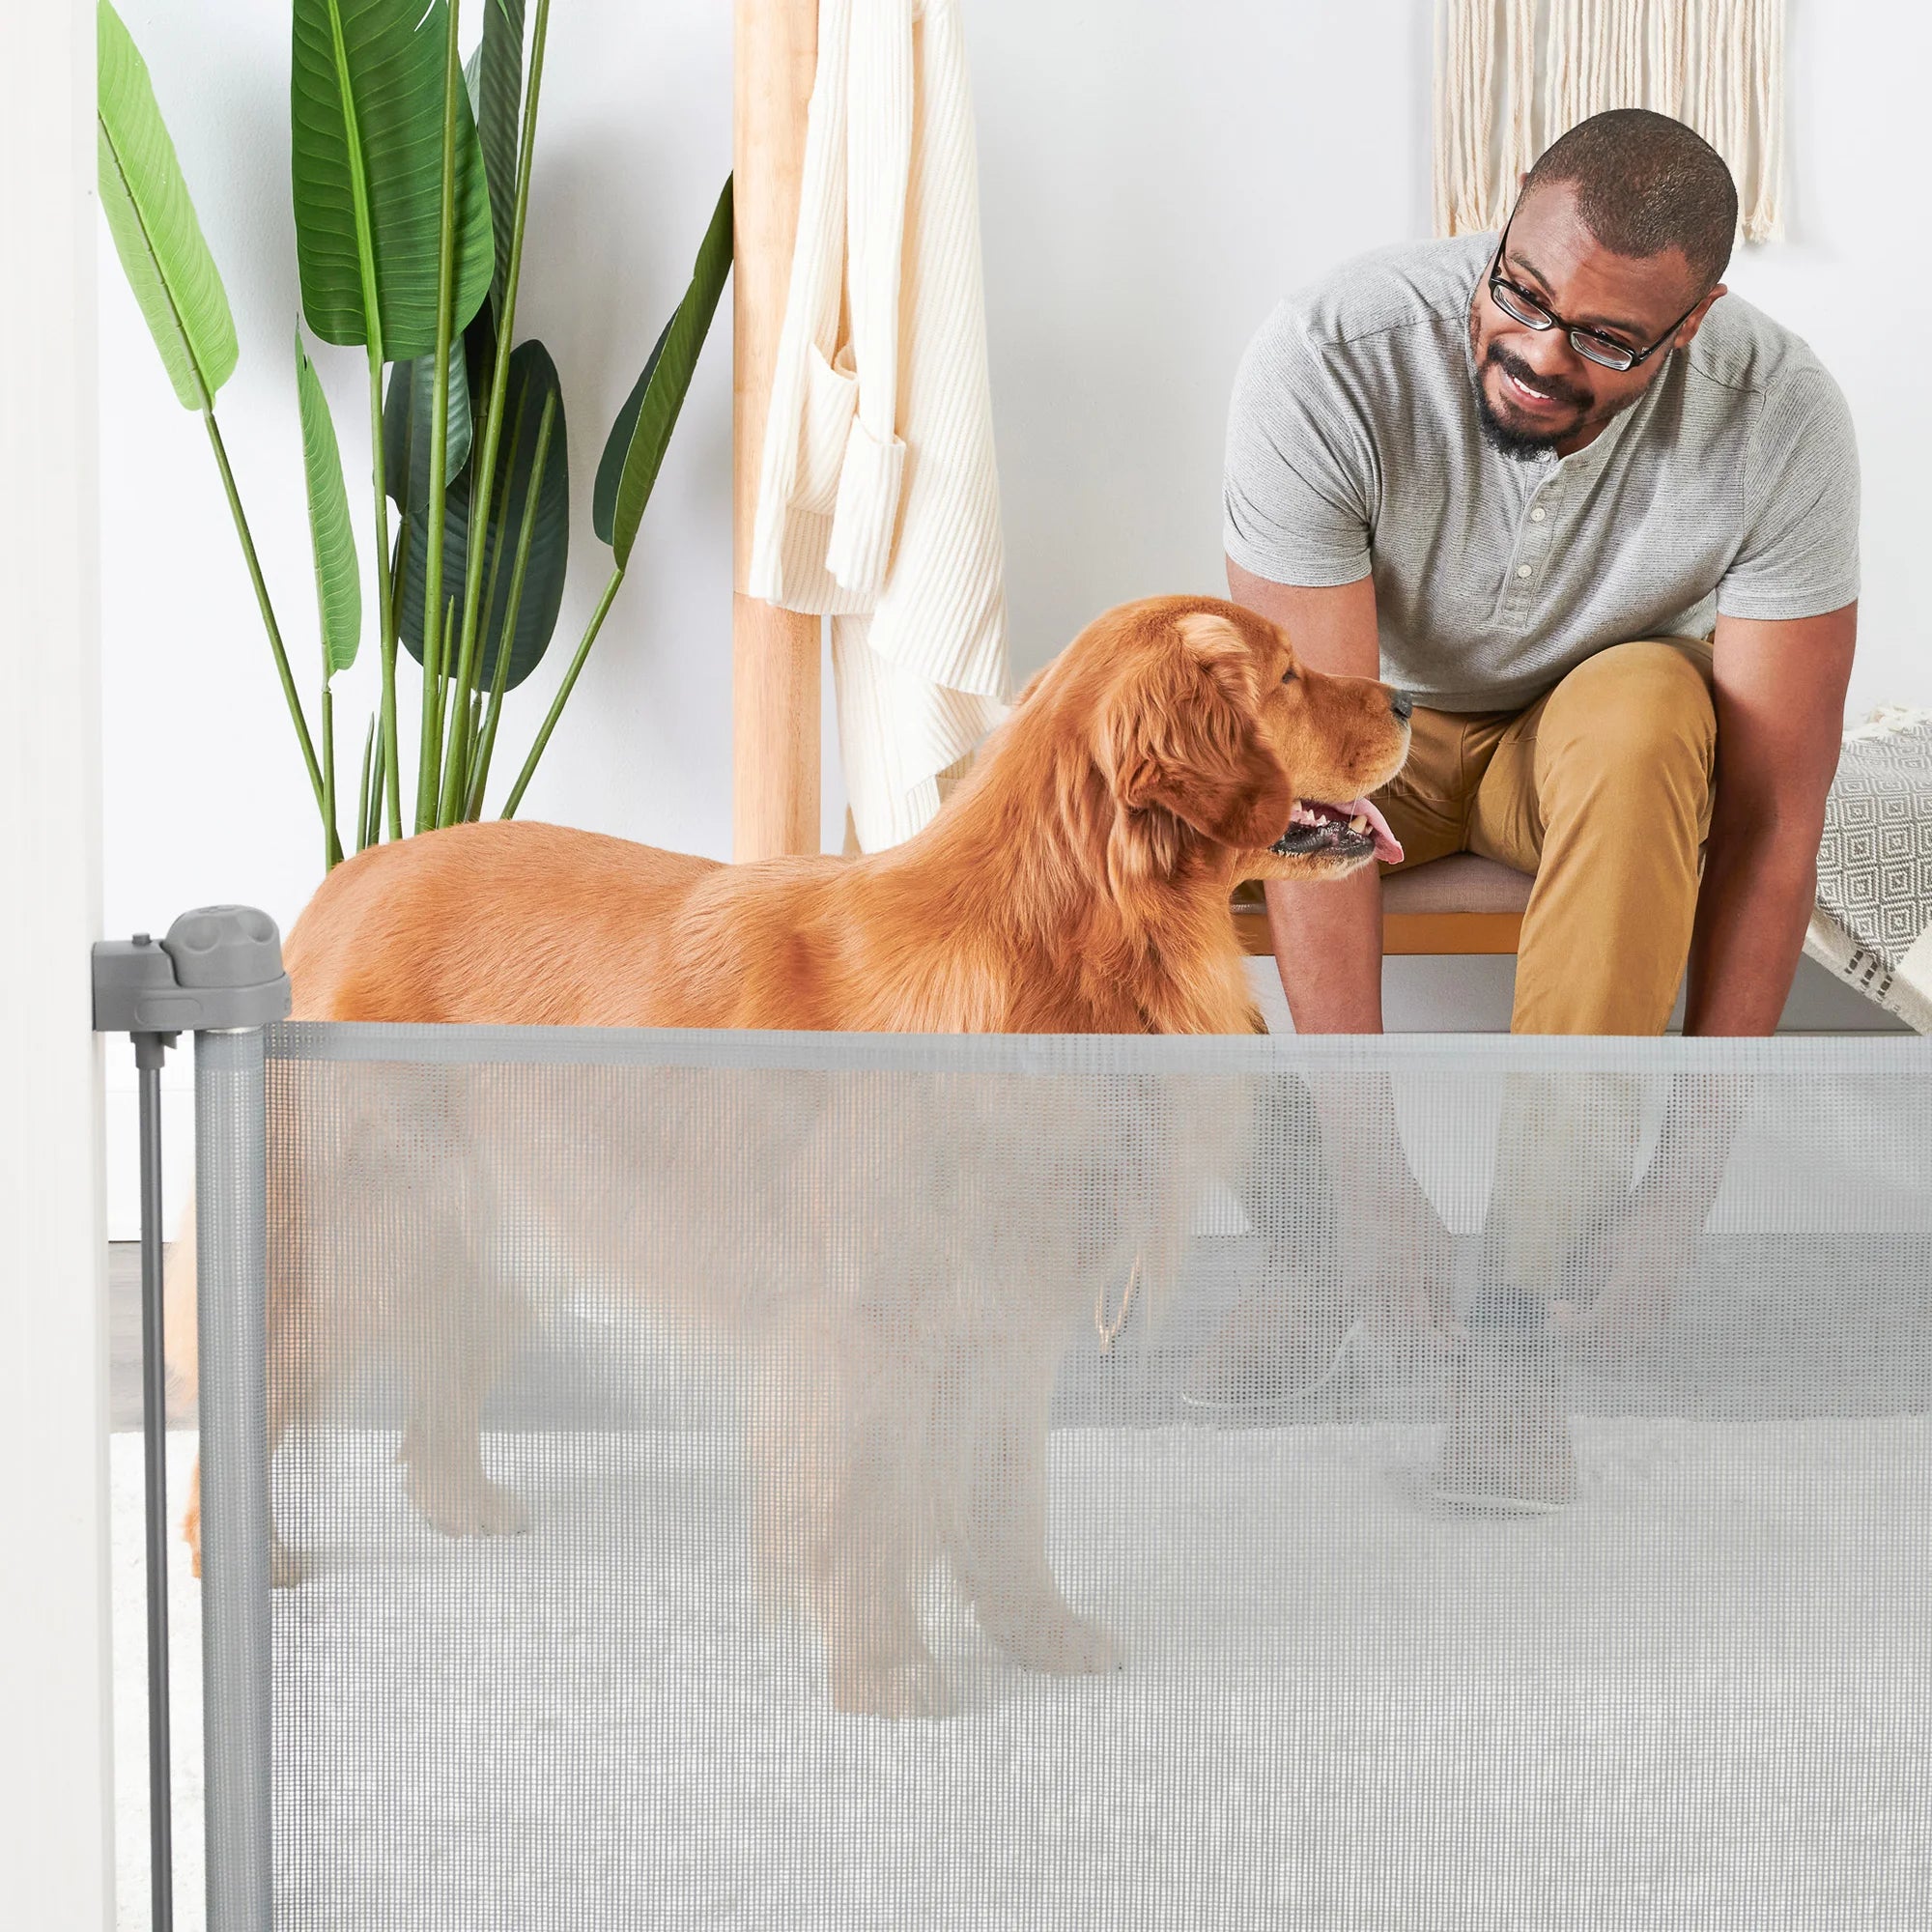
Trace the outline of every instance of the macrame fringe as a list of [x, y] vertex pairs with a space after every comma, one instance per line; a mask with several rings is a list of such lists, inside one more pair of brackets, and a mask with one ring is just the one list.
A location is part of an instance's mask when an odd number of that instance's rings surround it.
[[1504, 0], [1504, 40], [1508, 111], [1506, 116], [1496, 205], [1505, 210], [1513, 201], [1520, 180], [1534, 162], [1538, 151], [1535, 139], [1536, 31], [1537, 0]]
[[[1445, 236], [1498, 228], [1513, 204], [1520, 177], [1544, 148], [1581, 120], [1615, 106], [1644, 106], [1682, 119], [1711, 143], [1730, 166], [1740, 193], [1740, 239], [1760, 242], [1781, 236], [1784, 0], [1437, 0], [1435, 22], [1435, 137], [1433, 193], [1435, 233]], [[1542, 113], [1537, 112], [1539, 54]]]
[[1435, 19], [1435, 221], [1437, 234], [1451, 235], [1485, 228], [1491, 200], [1488, 173], [1492, 143], [1492, 84], [1495, 48], [1495, 9], [1492, 0], [1439, 0]]

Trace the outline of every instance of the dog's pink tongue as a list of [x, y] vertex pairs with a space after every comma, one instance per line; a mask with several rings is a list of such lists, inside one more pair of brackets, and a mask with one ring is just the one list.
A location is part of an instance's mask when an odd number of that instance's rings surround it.
[[1362, 797], [1354, 800], [1341, 810], [1348, 815], [1362, 814], [1367, 818], [1376, 841], [1376, 856], [1380, 862], [1393, 865], [1400, 863], [1404, 856], [1404, 851], [1383, 815], [1368, 798]]

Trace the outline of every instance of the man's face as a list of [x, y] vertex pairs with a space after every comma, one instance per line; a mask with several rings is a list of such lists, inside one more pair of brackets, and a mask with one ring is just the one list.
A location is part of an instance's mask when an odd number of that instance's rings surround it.
[[[1490, 296], [1487, 270], [1470, 304], [1469, 330], [1484, 433], [1504, 453], [1524, 458], [1551, 449], [1566, 455], [1587, 444], [1612, 417], [1637, 401], [1668, 361], [1662, 348], [1634, 369], [1617, 373], [1576, 353], [1563, 327], [1535, 331], [1504, 313]], [[1507, 252], [1497, 270], [1565, 323], [1582, 325], [1639, 352], [1654, 343], [1699, 296], [1688, 263], [1677, 248], [1647, 258], [1617, 255], [1599, 242], [1576, 213], [1573, 189], [1558, 184], [1540, 188], [1521, 203], [1509, 228]], [[1691, 337], [1722, 286], [1711, 291], [1675, 331], [1671, 343], [1680, 346]]]

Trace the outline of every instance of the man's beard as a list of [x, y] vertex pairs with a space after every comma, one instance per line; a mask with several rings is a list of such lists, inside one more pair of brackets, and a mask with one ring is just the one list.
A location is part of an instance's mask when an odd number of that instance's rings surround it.
[[[1576, 435], [1586, 425], [1595, 397], [1565, 383], [1552, 384], [1493, 341], [1485, 355], [1478, 356], [1475, 322], [1472, 314], [1469, 328], [1472, 358], [1476, 361], [1476, 398], [1481, 435], [1491, 446], [1514, 461], [1534, 461]], [[1547, 429], [1531, 430], [1516, 427], [1501, 416], [1491, 402], [1484, 379], [1490, 366], [1516, 376], [1556, 400], [1570, 403], [1577, 412], [1570, 421]]]

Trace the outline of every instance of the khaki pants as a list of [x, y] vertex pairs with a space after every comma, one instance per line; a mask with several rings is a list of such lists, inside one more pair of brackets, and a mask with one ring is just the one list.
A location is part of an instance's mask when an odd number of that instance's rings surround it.
[[1404, 868], [1466, 850], [1536, 875], [1520, 941], [1512, 1029], [1520, 1034], [1660, 1035], [1668, 1020], [1687, 959], [1698, 892], [1700, 848], [1710, 824], [1717, 734], [1708, 642], [1672, 639], [1629, 642], [1590, 657], [1522, 712], [1450, 714], [1416, 707], [1406, 766], [1375, 797], [1405, 847]]
[[[1661, 638], [1610, 647], [1587, 660], [1524, 710], [1457, 715], [1416, 707], [1406, 765], [1376, 797], [1406, 851], [1402, 869], [1468, 850], [1536, 876], [1520, 942], [1512, 1031], [1525, 1034], [1660, 1035], [1667, 1023], [1688, 957], [1713, 800], [1717, 734], [1709, 640]], [[1493, 1198], [1484, 1231], [1483, 1290], [1473, 1319], [1505, 1326], [1530, 1322], [1593, 1226], [1599, 1226], [1632, 1186], [1643, 1097], [1631, 1078], [1580, 1072], [1514, 1074], [1505, 1082]], [[1368, 1233], [1343, 1246], [1373, 1245]]]
[[[1712, 808], [1717, 734], [1708, 641], [1668, 639], [1628, 642], [1589, 658], [1520, 713], [1449, 714], [1416, 708], [1408, 762], [1377, 798], [1405, 848], [1405, 867], [1467, 850], [1535, 875], [1518, 953], [1513, 1033], [1659, 1036], [1666, 1026], [1688, 957]], [[1475, 1317], [1513, 1326], [1530, 1320], [1578, 1240], [1632, 1186], [1641, 1099], [1634, 1081], [1606, 1074], [1515, 1074], [1506, 1084], [1483, 1274], [1488, 1290]]]

